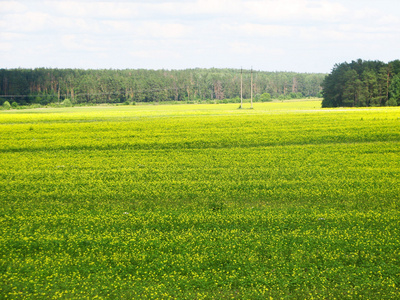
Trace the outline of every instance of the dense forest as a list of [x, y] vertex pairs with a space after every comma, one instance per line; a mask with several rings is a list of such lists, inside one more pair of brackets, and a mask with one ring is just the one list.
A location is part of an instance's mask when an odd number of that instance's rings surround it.
[[323, 98], [322, 107], [337, 107], [346, 106], [351, 107], [374, 106], [395, 106], [400, 105], [400, 60], [393, 61], [386, 64], [380, 61], [364, 61], [360, 59], [349, 63], [336, 64], [332, 71], [325, 79], [323, 83]]
[[[241, 87], [241, 70], [233, 69], [198, 69], [176, 70], [93, 70], [71, 69], [52, 69], [40, 68], [38, 69], [0, 69], [0, 98], [2, 102], [8, 101], [21, 105], [38, 104], [45, 105], [53, 103], [59, 103], [65, 99], [69, 99], [73, 104], [88, 103], [154, 102], [173, 101], [183, 101], [237, 99], [240, 95]], [[253, 93], [255, 100], [277, 98], [284, 99], [306, 97], [321, 97], [321, 86], [326, 74], [316, 74], [285, 72], [269, 72], [253, 71]], [[250, 98], [251, 74], [250, 70], [244, 70], [243, 75], [243, 98]]]

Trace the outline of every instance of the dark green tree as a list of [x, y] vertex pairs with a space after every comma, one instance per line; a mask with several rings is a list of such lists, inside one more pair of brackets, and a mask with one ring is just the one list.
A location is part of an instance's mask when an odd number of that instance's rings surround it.
[[393, 61], [388, 64], [378, 61], [364, 61], [360, 59], [349, 63], [336, 64], [332, 71], [325, 79], [322, 84], [323, 90], [323, 96], [322, 107], [353, 106], [379, 106], [386, 105], [390, 97], [392, 105], [397, 99], [397, 81], [396, 77], [400, 72], [400, 61]]
[[390, 101], [389, 105], [393, 106], [400, 105], [400, 74], [398, 74], [394, 76], [391, 82], [389, 89], [389, 94], [390, 96], [389, 101]]

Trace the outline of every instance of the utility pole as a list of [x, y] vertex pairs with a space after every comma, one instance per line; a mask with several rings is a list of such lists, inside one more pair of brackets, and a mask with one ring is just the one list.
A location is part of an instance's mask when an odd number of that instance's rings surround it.
[[251, 109], [253, 109], [253, 71], [251, 67]]
[[242, 109], [243, 101], [243, 80], [242, 76], [243, 78], [242, 74], [243, 72], [241, 67], [241, 104], [240, 108]]

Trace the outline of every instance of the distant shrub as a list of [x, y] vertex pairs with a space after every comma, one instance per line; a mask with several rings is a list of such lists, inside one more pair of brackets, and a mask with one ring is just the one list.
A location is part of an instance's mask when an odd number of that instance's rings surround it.
[[42, 106], [47, 106], [45, 105], [49, 104], [50, 101], [49, 98], [41, 98], [40, 103]]
[[271, 95], [268, 93], [262, 93], [264, 94], [260, 95], [259, 100], [262, 102], [267, 102], [272, 101]]
[[129, 105], [130, 104], [129, 101], [125, 101], [121, 104], [125, 105]]
[[14, 101], [15, 102], [12, 102], [11, 106], [13, 106], [11, 107], [15, 109], [18, 108], [18, 103]]
[[136, 105], [136, 102], [132, 102], [132, 105]]
[[3, 109], [7, 110], [11, 109], [11, 106], [9, 102], [7, 101], [6, 100], [3, 104]]
[[240, 98], [236, 97], [236, 98], [225, 99], [230, 103], [240, 103]]
[[287, 99], [286, 98], [284, 95], [280, 95], [278, 98], [278, 100], [282, 101]]
[[62, 103], [64, 107], [72, 107], [72, 103], [70, 99], [66, 98], [68, 99], [65, 99]]

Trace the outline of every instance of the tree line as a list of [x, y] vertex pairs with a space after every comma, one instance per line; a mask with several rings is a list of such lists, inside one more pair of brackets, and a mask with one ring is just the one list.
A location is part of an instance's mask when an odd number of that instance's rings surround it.
[[358, 107], [381, 106], [396, 106], [400, 105], [400, 59], [387, 63], [379, 61], [364, 61], [360, 59], [347, 64], [347, 62], [335, 65], [332, 71], [325, 79], [322, 84], [323, 90], [323, 96], [322, 107]]
[[[0, 69], [0, 98], [2, 102], [8, 101], [21, 105], [59, 103], [67, 98], [74, 104], [89, 103], [155, 102], [173, 101], [219, 100], [239, 98], [241, 94], [241, 70], [233, 69], [197, 69], [175, 70], [146, 70], [142, 69], [108, 70], [58, 69], [38, 68], [36, 69]], [[315, 97], [322, 97], [322, 83], [326, 74], [319, 74], [284, 72], [273, 72], [253, 71], [253, 94], [256, 99]], [[250, 98], [250, 70], [243, 70], [243, 98]]]

